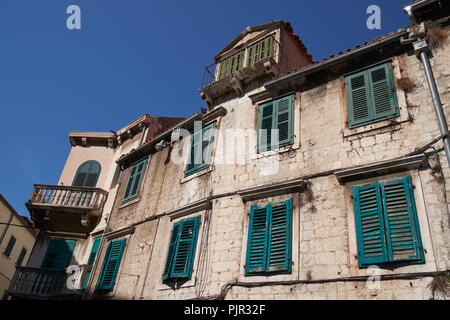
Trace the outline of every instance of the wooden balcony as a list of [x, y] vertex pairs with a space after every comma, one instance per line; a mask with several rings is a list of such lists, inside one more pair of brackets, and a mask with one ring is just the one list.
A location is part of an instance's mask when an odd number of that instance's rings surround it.
[[83, 271], [85, 266], [78, 266], [77, 272], [70, 276], [70, 281], [66, 269], [58, 270], [36, 268], [21, 266], [16, 266], [16, 271], [11, 281], [6, 294], [14, 299], [81, 299], [83, 293], [80, 289], [83, 280], [82, 276], [86, 273]]
[[34, 185], [34, 189], [28, 202], [25, 204], [29, 211], [32, 219], [35, 223], [37, 227], [44, 231], [83, 234], [87, 234], [94, 229], [102, 212], [108, 193], [100, 188], [64, 186], [54, 185]]

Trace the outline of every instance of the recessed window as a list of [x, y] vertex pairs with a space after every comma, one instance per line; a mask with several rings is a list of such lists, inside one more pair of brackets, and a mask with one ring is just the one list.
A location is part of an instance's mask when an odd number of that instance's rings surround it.
[[174, 224], [172, 230], [166, 262], [163, 275], [163, 281], [173, 281], [181, 279], [189, 280], [191, 277], [194, 258], [200, 222], [200, 216], [183, 220], [182, 220]]
[[25, 257], [26, 253], [27, 253], [27, 249], [26, 248], [22, 248], [22, 249], [19, 256], [17, 261], [16, 262], [17, 265], [21, 266]]
[[190, 154], [187, 163], [185, 172], [185, 176], [188, 176], [208, 167], [210, 165], [210, 161], [215, 129], [215, 122], [212, 123], [201, 128], [195, 131], [194, 132], [191, 137], [191, 143]]
[[16, 238], [13, 236], [11, 236], [7, 246], [3, 254], [7, 257], [9, 257], [11, 253], [16, 242]]
[[125, 203], [136, 198], [139, 194], [140, 188], [142, 182], [146, 167], [147, 159], [145, 159], [135, 164], [130, 168], [130, 172], [122, 202]]
[[74, 178], [72, 186], [95, 187], [101, 170], [101, 165], [96, 161], [91, 160], [83, 163], [78, 169]]
[[377, 181], [371, 184], [358, 185], [353, 187], [353, 193], [358, 251], [358, 261], [359, 267], [367, 267], [373, 264], [396, 264], [404, 262], [411, 263], [424, 263], [424, 258], [417, 216], [412, 184], [410, 176], [381, 181]]
[[272, 34], [260, 40], [247, 48], [247, 66], [253, 64], [258, 61], [268, 57], [274, 57], [274, 35]]
[[354, 128], [391, 118], [399, 116], [399, 110], [392, 68], [392, 63], [389, 62], [345, 77], [345, 81], [348, 111], [348, 120], [349, 128]]
[[250, 208], [250, 217], [248, 235], [246, 263], [245, 266], [245, 275], [259, 275], [279, 273], [291, 273], [292, 229], [292, 199], [289, 200], [276, 203], [270, 203], [263, 207], [254, 204]]
[[294, 94], [282, 97], [265, 103], [259, 106], [258, 121], [258, 153], [278, 148], [293, 143], [294, 114]]

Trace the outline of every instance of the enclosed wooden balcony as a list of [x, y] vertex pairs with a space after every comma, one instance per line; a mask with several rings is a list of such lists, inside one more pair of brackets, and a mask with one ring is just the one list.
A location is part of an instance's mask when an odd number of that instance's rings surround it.
[[40, 230], [61, 233], [71, 233], [85, 235], [92, 231], [97, 224], [107, 198], [108, 193], [104, 190], [98, 188], [51, 185], [34, 185], [34, 189], [30, 198], [26, 205], [35, 224]]

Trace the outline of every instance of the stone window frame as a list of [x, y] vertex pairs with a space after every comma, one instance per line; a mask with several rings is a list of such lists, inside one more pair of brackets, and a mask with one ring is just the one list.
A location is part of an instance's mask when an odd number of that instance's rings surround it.
[[358, 263], [357, 237], [355, 221], [355, 213], [353, 199], [353, 192], [352, 187], [358, 185], [407, 176], [411, 176], [418, 220], [425, 260], [425, 264], [407, 264], [409, 263], [400, 264], [396, 268], [393, 264], [379, 270], [378, 275], [383, 275], [414, 272], [432, 272], [437, 271], [436, 262], [432, 243], [426, 206], [420, 175], [418, 170], [410, 170], [387, 174], [379, 175], [369, 178], [352, 181], [347, 183], [343, 186], [343, 190], [347, 215], [349, 255], [349, 260], [350, 276], [362, 276], [375, 274], [368, 268], [359, 268]]
[[[243, 228], [244, 232], [243, 235], [240, 262], [239, 276], [238, 278], [239, 282], [246, 282], [283, 281], [298, 280], [300, 271], [299, 267], [300, 261], [300, 247], [299, 243], [300, 239], [300, 200], [299, 193], [290, 193], [286, 194], [254, 200], [247, 201], [244, 205], [244, 212], [245, 216]], [[247, 248], [250, 217], [250, 206], [256, 204], [263, 207], [269, 203], [273, 203], [290, 199], [291, 197], [293, 199], [292, 210], [292, 237], [291, 241], [292, 247], [292, 255], [291, 259], [292, 266], [291, 273], [287, 274], [279, 274], [253, 275], [249, 276], [245, 274], [245, 267], [247, 255]]]
[[[396, 83], [401, 78], [401, 74], [398, 57], [393, 57], [393, 58], [382, 61], [376, 64], [391, 61], [393, 70], [392, 70], [400, 115], [396, 117], [372, 123], [355, 128], [350, 129], [348, 123], [348, 111], [345, 81], [345, 77], [343, 76], [339, 78], [341, 90], [339, 92], [341, 115], [341, 125], [343, 138], [347, 138], [356, 135], [392, 126], [396, 124], [401, 124], [410, 121], [406, 100], [406, 95], [404, 91], [399, 88]], [[369, 68], [372, 66], [368, 66], [360, 70], [361, 71]]]

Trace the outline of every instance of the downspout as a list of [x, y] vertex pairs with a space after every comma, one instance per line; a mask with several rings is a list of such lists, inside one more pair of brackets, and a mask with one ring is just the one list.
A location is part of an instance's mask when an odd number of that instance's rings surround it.
[[[419, 58], [422, 62], [430, 91], [434, 108], [436, 115], [441, 135], [447, 134], [448, 130], [448, 126], [442, 106], [434, 75], [429, 60], [429, 49], [425, 39], [418, 38], [413, 44], [417, 49], [415, 48], [418, 53]], [[414, 15], [414, 9], [422, 7], [431, 3], [436, 2], [436, 0], [423, 0], [404, 7], [404, 12], [408, 14], [413, 24], [417, 24], [417, 20]], [[443, 139], [443, 143], [449, 167], [450, 167], [450, 141], [447, 135]], [[412, 39], [407, 39], [400, 42], [404, 44], [412, 42]]]

